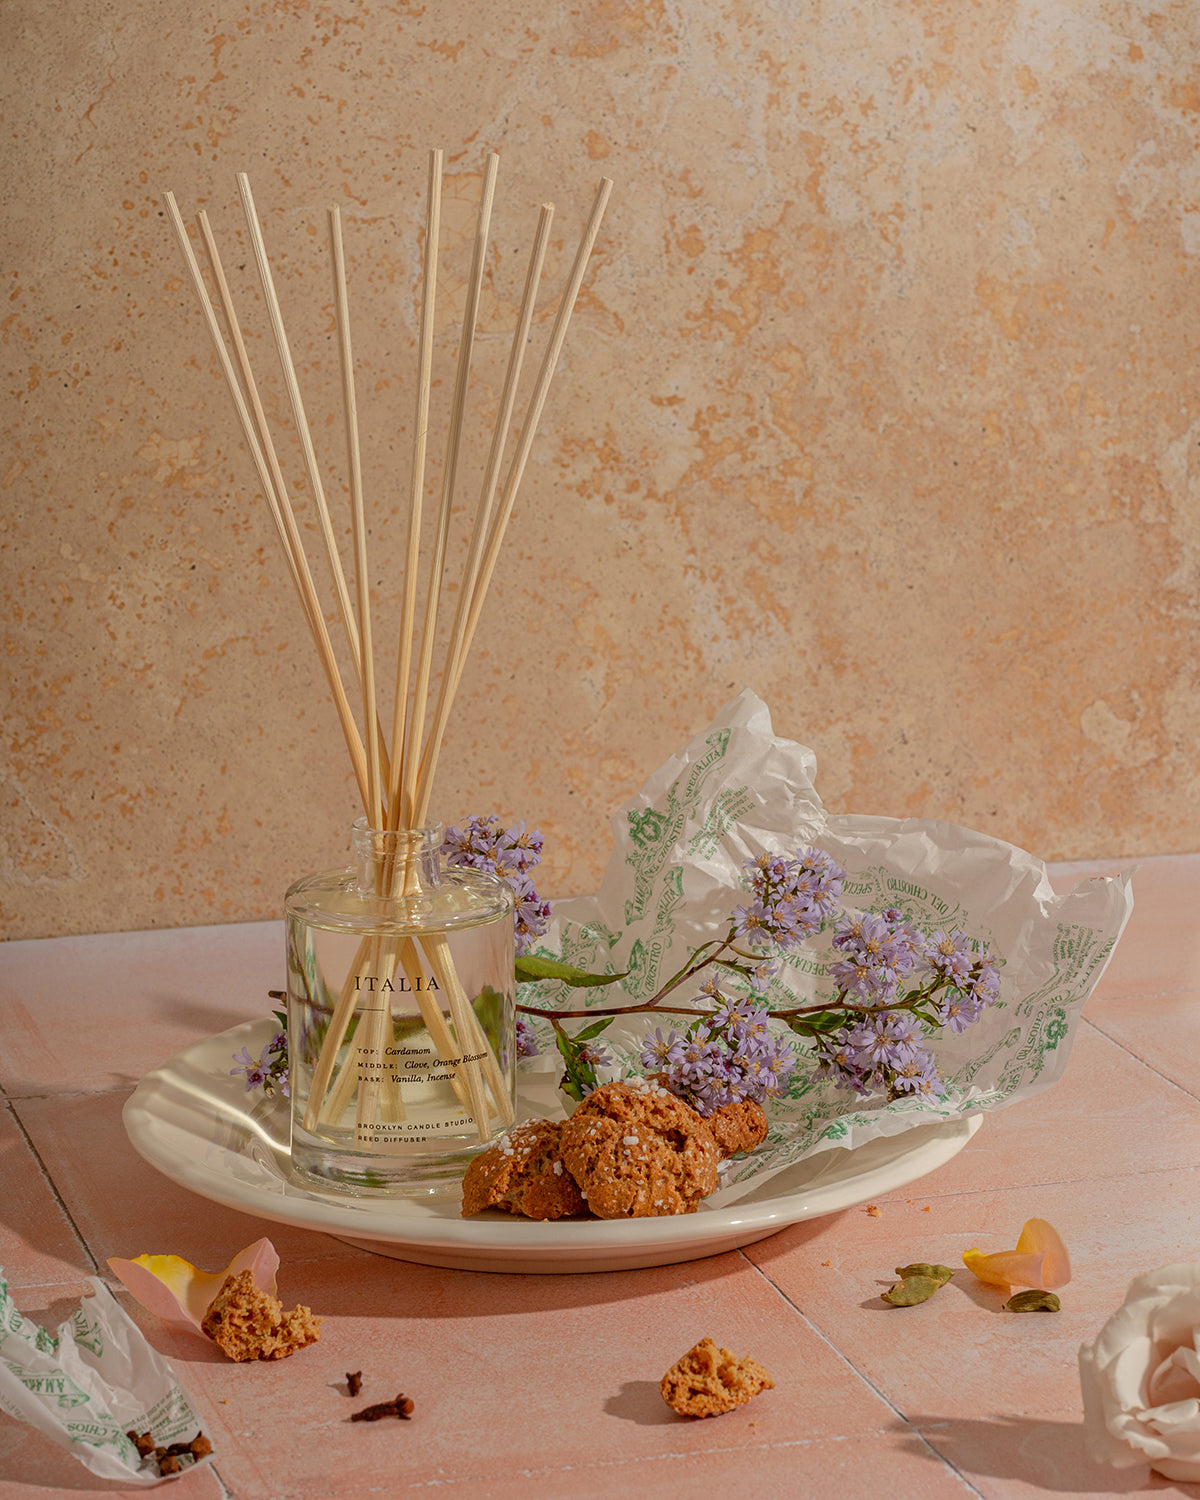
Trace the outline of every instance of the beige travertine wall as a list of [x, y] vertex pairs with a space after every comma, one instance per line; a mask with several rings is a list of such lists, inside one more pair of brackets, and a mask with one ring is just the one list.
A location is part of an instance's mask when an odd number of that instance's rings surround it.
[[301, 0], [118, 0], [76, 9], [12, 0], [3, 9], [5, 164], [3, 574], [5, 700], [0, 928], [20, 936], [269, 917], [295, 875], [342, 859], [356, 798], [333, 712], [160, 203], [164, 188], [213, 217], [275, 412], [283, 406], [239, 225], [234, 173], [251, 174], [335, 508], [344, 518], [344, 457], [323, 217], [334, 202], [346, 217], [379, 636], [394, 637], [412, 410], [420, 228], [428, 147], [443, 146], [449, 168], [437, 400], [445, 402], [484, 154], [502, 153], [462, 500], [471, 500], [538, 202], [558, 204], [550, 271], [558, 287], [600, 174], [616, 185], [443, 758], [435, 810], [449, 821], [483, 808], [521, 814], [548, 833], [544, 889], [591, 889], [608, 850], [610, 812], [744, 683], [770, 703], [778, 730], [815, 747], [825, 801], [838, 809], [941, 817], [992, 831], [1047, 857], [1093, 857], [1200, 848], [1197, 639], [1200, 250], [1200, 26], [1194, 1], [1076, 0], [631, 0], [311, 4]]

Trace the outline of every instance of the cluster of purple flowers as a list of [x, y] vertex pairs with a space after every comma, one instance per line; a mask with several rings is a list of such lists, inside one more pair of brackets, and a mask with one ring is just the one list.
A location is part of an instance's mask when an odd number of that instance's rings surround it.
[[924, 933], [892, 908], [880, 914], [867, 914], [848, 920], [836, 929], [832, 945], [843, 955], [829, 969], [838, 989], [837, 1004], [849, 1007], [857, 1018], [820, 1038], [817, 1047], [820, 1074], [863, 1095], [885, 1088], [892, 1096], [942, 1094], [945, 1088], [926, 1042], [929, 1028], [962, 1031], [996, 1000], [999, 990], [998, 961], [961, 931]]
[[246, 1093], [262, 1087], [269, 1096], [278, 1090], [285, 1098], [290, 1094], [289, 1079], [287, 1037], [285, 1032], [280, 1031], [274, 1034], [258, 1058], [254, 1058], [245, 1046], [233, 1056], [235, 1067], [230, 1070], [230, 1076], [244, 1076]]
[[517, 1057], [531, 1057], [539, 1054], [539, 1048], [533, 1031], [528, 1022], [522, 1016], [517, 1016], [515, 1022], [515, 1049]]
[[941, 996], [938, 1014], [939, 1024], [959, 1033], [975, 1021], [983, 1011], [995, 1001], [999, 992], [998, 962], [988, 950], [978, 951], [964, 933], [956, 930], [949, 933], [935, 930], [926, 941], [924, 956], [930, 971], [944, 980], [946, 987]]
[[528, 872], [540, 862], [544, 836], [538, 831], [527, 831], [523, 819], [508, 828], [501, 826], [496, 814], [471, 816], [462, 827], [454, 826], [446, 831], [440, 851], [448, 864], [470, 867], [498, 875], [506, 881], [514, 895], [514, 934], [516, 955], [522, 955], [534, 940], [546, 931], [551, 913], [550, 905], [540, 899]]
[[746, 862], [745, 869], [751, 877], [753, 900], [749, 905], [736, 908], [733, 914], [734, 936], [752, 946], [774, 946], [786, 952], [794, 949], [819, 929], [837, 907], [846, 874], [826, 852], [804, 847], [793, 857], [768, 853]]
[[796, 1053], [786, 1040], [775, 1040], [770, 1034], [767, 1010], [748, 997], [731, 1000], [721, 998], [719, 1009], [698, 1019], [683, 1034], [671, 1029], [665, 1036], [659, 1028], [645, 1038], [640, 1060], [646, 1071], [660, 1075], [669, 1089], [704, 1117], [724, 1105], [747, 1099], [761, 1103], [782, 1095], [797, 1061]]

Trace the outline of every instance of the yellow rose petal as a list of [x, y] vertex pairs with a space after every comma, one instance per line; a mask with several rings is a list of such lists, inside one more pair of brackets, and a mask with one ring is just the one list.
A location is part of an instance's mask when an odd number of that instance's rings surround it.
[[1026, 1287], [1034, 1289], [1053, 1289], [1066, 1284], [1071, 1275], [1068, 1252], [1060, 1236], [1048, 1222], [1042, 1219], [1031, 1219], [1024, 1225], [1016, 1249], [988, 1254], [974, 1248], [964, 1253], [962, 1262], [980, 1281], [1000, 1287]]
[[1041, 1252], [1004, 1251], [988, 1254], [972, 1248], [963, 1254], [964, 1265], [982, 1282], [1004, 1288], [1020, 1286], [1040, 1289], [1043, 1284], [1041, 1280], [1045, 1257]]
[[263, 1238], [239, 1252], [225, 1269], [213, 1273], [201, 1271], [181, 1257], [171, 1254], [162, 1255], [142, 1254], [132, 1260], [112, 1257], [107, 1261], [114, 1273], [137, 1301], [164, 1321], [175, 1326], [198, 1330], [208, 1308], [229, 1275], [248, 1269], [260, 1290], [275, 1294], [279, 1258], [270, 1240]]

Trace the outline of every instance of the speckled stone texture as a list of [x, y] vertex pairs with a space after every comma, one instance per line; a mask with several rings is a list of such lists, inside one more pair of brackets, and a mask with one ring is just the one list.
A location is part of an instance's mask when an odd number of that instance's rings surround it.
[[[480, 809], [520, 814], [548, 834], [543, 889], [592, 890], [609, 849], [609, 814], [744, 683], [772, 705], [777, 730], [817, 750], [822, 794], [833, 809], [938, 817], [982, 828], [1051, 857], [1097, 858], [1200, 848], [1197, 657], [1200, 238], [1200, 16], [1190, 0], [798, 1], [789, 5], [653, 0], [319, 4], [114, 1], [79, 12], [14, 0], [5, 6], [4, 403], [0, 496], [5, 727], [0, 747], [0, 933], [22, 936], [269, 918], [298, 874], [344, 861], [356, 794], [327, 692], [160, 203], [164, 188], [213, 217], [272, 414], [286, 407], [241, 232], [234, 173], [250, 172], [338, 527], [350, 541], [324, 209], [340, 205], [347, 239], [380, 661], [396, 636], [411, 431], [426, 151], [444, 147], [448, 170], [430, 482], [435, 495], [480, 175], [489, 149], [502, 159], [459, 501], [473, 506], [538, 203], [558, 205], [548, 275], [558, 289], [601, 173], [616, 185], [441, 761], [434, 811], [448, 822]], [[301, 476], [285, 431], [284, 467]]]

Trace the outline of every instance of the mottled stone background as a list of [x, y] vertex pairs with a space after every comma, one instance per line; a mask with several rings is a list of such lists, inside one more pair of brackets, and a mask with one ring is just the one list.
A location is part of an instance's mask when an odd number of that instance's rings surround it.
[[284, 408], [242, 234], [234, 174], [251, 174], [330, 491], [344, 524], [344, 455], [324, 224], [327, 205], [341, 205], [348, 237], [380, 657], [394, 638], [412, 421], [421, 221], [428, 148], [445, 148], [448, 174], [432, 478], [436, 478], [480, 173], [487, 150], [502, 158], [460, 501], [472, 504], [538, 202], [558, 205], [550, 284], [560, 284], [601, 173], [616, 186], [443, 757], [434, 810], [447, 821], [482, 808], [522, 815], [548, 834], [543, 888], [560, 893], [593, 889], [610, 845], [610, 813], [744, 683], [768, 700], [778, 730], [815, 748], [824, 800], [834, 809], [942, 818], [988, 830], [1052, 859], [1200, 849], [1197, 651], [1200, 444], [1200, 21], [1195, 0], [588, 0], [436, 0], [426, 4], [107, 0], [72, 8], [10, 0], [3, 7], [5, 453], [0, 461], [5, 698], [0, 923], [9, 937], [270, 917], [295, 875], [342, 860], [356, 796], [333, 711], [161, 205], [164, 188], [213, 216], [273, 412]]

